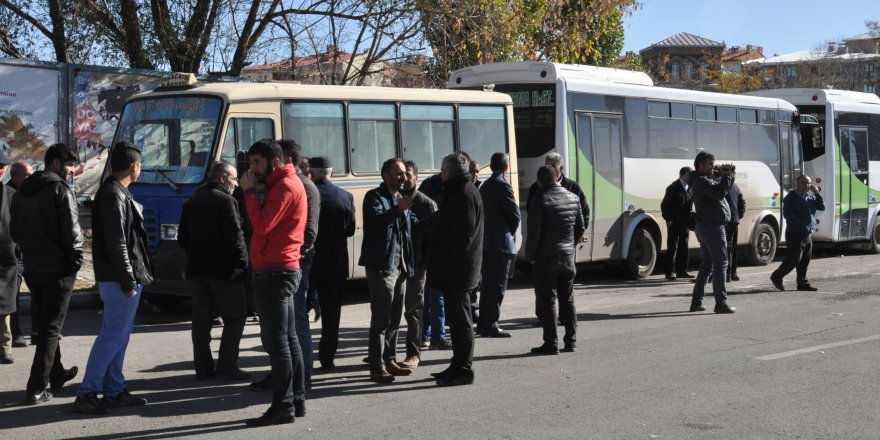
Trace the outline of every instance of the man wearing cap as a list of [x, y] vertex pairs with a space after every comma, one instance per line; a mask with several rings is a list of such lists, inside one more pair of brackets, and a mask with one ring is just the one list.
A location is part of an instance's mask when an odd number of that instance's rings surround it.
[[312, 157], [309, 161], [312, 177], [320, 193], [321, 205], [318, 226], [318, 234], [315, 243], [315, 255], [310, 276], [310, 290], [317, 293], [323, 316], [323, 320], [318, 357], [323, 371], [332, 370], [335, 366], [334, 360], [338, 345], [338, 333], [341, 314], [341, 288], [344, 281], [349, 275], [348, 237], [353, 236], [355, 229], [355, 210], [352, 194], [331, 183], [333, 168], [330, 159], [326, 157]]
[[15, 362], [11, 352], [13, 336], [10, 320], [11, 315], [17, 311], [17, 298], [20, 282], [17, 272], [18, 261], [16, 244], [11, 238], [9, 232], [10, 214], [10, 204], [15, 191], [7, 184], [2, 184], [2, 178], [9, 168], [11, 161], [7, 155], [0, 151], [0, 364], [11, 364]]
[[83, 262], [83, 237], [78, 221], [78, 211], [76, 197], [73, 189], [68, 183], [68, 176], [72, 174], [79, 161], [66, 145], [58, 143], [48, 148], [44, 158], [45, 169], [35, 173], [23, 183], [12, 199], [10, 234], [19, 245], [25, 264], [25, 278], [31, 293], [32, 309], [37, 325], [37, 340], [33, 363], [26, 389], [26, 404], [35, 404], [49, 400], [53, 397], [47, 386], [56, 391], [77, 374], [78, 367], [66, 369], [62, 366], [59, 340], [76, 276]]

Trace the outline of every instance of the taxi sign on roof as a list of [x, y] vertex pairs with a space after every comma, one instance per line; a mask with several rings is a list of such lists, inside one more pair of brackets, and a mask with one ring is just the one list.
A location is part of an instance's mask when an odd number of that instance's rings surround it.
[[174, 87], [189, 86], [195, 84], [197, 81], [196, 76], [192, 73], [174, 72], [170, 74], [163, 77], [160, 82], [160, 87]]

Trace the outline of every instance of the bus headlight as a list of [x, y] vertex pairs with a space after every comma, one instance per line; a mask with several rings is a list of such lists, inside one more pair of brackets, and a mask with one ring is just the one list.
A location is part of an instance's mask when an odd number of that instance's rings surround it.
[[178, 230], [178, 224], [162, 224], [160, 227], [160, 240], [177, 240]]

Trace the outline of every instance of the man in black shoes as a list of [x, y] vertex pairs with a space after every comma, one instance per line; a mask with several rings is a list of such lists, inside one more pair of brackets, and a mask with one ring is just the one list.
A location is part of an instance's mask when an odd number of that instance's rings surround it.
[[543, 345], [533, 348], [530, 352], [540, 355], [558, 355], [557, 316], [556, 304], [558, 296], [559, 308], [559, 317], [565, 329], [563, 351], [571, 352], [575, 351], [577, 320], [573, 292], [573, 283], [576, 272], [575, 263], [575, 253], [577, 244], [581, 242], [585, 230], [583, 217], [577, 197], [558, 183], [555, 179], [554, 171], [551, 166], [546, 165], [539, 168], [537, 174], [537, 181], [541, 188], [539, 195], [533, 199], [528, 209], [528, 233], [525, 245], [526, 258], [533, 263], [534, 282], [538, 314], [543, 326]]
[[666, 279], [674, 281], [678, 278], [693, 278], [693, 276], [687, 273], [688, 261], [688, 244], [690, 233], [690, 225], [693, 207], [693, 198], [689, 190], [688, 178], [692, 169], [686, 166], [680, 169], [679, 177], [667, 187], [661, 205], [661, 213], [667, 225]]
[[[181, 216], [177, 243], [188, 252], [186, 275], [192, 290], [192, 325], [191, 334], [193, 346], [194, 365], [197, 379], [202, 380], [217, 376], [228, 379], [245, 379], [250, 376], [238, 367], [239, 347], [246, 320], [247, 299], [243, 278], [248, 275], [248, 254], [236, 199], [231, 195], [238, 184], [237, 170], [231, 163], [221, 161], [214, 163], [209, 171], [209, 182], [199, 188], [185, 204]], [[210, 346], [211, 340], [212, 318], [215, 308], [219, 313], [224, 323], [216, 368]]]
[[79, 372], [77, 368], [64, 369], [61, 361], [60, 336], [77, 272], [83, 263], [83, 238], [79, 224], [76, 196], [68, 180], [78, 162], [77, 157], [63, 144], [55, 144], [48, 148], [44, 158], [45, 169], [34, 174], [23, 182], [13, 198], [10, 229], [12, 237], [21, 249], [25, 265], [25, 281], [30, 289], [32, 313], [37, 327], [36, 349], [27, 387], [26, 403], [33, 404], [50, 400], [53, 395], [46, 389], [49, 384], [54, 389], [59, 389]]
[[445, 297], [446, 314], [452, 337], [453, 356], [447, 369], [434, 375], [439, 386], [471, 385], [474, 379], [473, 362], [474, 333], [470, 294], [479, 284], [482, 259], [484, 217], [482, 200], [471, 179], [469, 171], [469, 159], [463, 153], [454, 153], [444, 156], [441, 167], [441, 177], [445, 183], [438, 211], [433, 215], [427, 285], [442, 291]]
[[717, 175], [713, 175], [715, 168], [715, 156], [703, 150], [695, 158], [695, 171], [690, 174], [689, 183], [693, 195], [696, 214], [696, 232], [700, 245], [702, 261], [693, 290], [691, 306], [689, 310], [693, 312], [706, 310], [702, 305], [707, 280], [712, 276], [713, 291], [716, 298], [715, 313], [734, 313], [736, 309], [727, 303], [727, 294], [725, 281], [728, 261], [727, 251], [726, 228], [731, 218], [731, 212], [726, 197], [735, 178], [735, 170], [731, 164], [720, 165]]
[[787, 245], [787, 253], [785, 259], [771, 275], [770, 280], [776, 288], [781, 291], [785, 290], [782, 279], [796, 267], [797, 279], [797, 291], [816, 291], [817, 289], [810, 284], [806, 276], [807, 270], [811, 259], [812, 247], [811, 235], [815, 228], [816, 222], [815, 217], [816, 211], [825, 211], [824, 200], [816, 186], [812, 184], [809, 176], [801, 175], [796, 180], [796, 189], [789, 192], [783, 200], [783, 213], [787, 227], [785, 232]]

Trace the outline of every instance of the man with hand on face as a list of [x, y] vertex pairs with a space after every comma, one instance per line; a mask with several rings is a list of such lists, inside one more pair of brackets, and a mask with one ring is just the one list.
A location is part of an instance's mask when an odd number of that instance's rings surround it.
[[404, 287], [408, 276], [414, 273], [412, 238], [413, 215], [410, 210], [413, 204], [413, 198], [400, 193], [406, 180], [406, 169], [403, 161], [398, 158], [385, 160], [381, 169], [383, 183], [366, 193], [363, 203], [363, 240], [359, 264], [365, 267], [371, 303], [371, 317], [368, 342], [368, 361], [370, 369], [370, 379], [375, 382], [384, 383], [393, 382], [396, 376], [404, 376], [413, 373], [412, 369], [403, 367], [396, 362], [396, 346], [404, 299]]
[[[198, 380], [208, 379], [216, 375], [228, 379], [244, 379], [250, 376], [238, 367], [239, 347], [245, 325], [247, 302], [244, 281], [248, 267], [248, 256], [237, 202], [232, 195], [238, 184], [238, 176], [236, 168], [228, 162], [220, 161], [213, 164], [209, 171], [209, 182], [198, 188], [183, 208], [177, 242], [188, 253], [186, 277], [192, 288], [192, 338], [195, 372]], [[216, 369], [210, 346], [213, 312], [216, 308], [224, 323]]]
[[[270, 360], [273, 389], [272, 404], [262, 417], [247, 420], [246, 424], [253, 427], [291, 423], [298, 417], [305, 416], [305, 383], [301, 350], [295, 330], [294, 296], [301, 278], [300, 259], [307, 219], [307, 197], [302, 182], [297, 176], [293, 164], [283, 164], [283, 152], [276, 140], [266, 138], [254, 143], [248, 151], [251, 167], [239, 181], [245, 195], [245, 201], [253, 229], [250, 251], [254, 276], [253, 285], [260, 322], [261, 340]], [[263, 192], [262, 201], [257, 192]]]
[[806, 275], [812, 252], [812, 244], [811, 235], [816, 226], [815, 211], [825, 211], [824, 200], [820, 193], [819, 188], [813, 185], [809, 176], [801, 175], [796, 180], [796, 189], [788, 193], [783, 201], [783, 215], [786, 221], [787, 227], [785, 232], [787, 245], [787, 253], [785, 259], [771, 275], [770, 280], [779, 291], [785, 291], [782, 281], [786, 275], [796, 268], [797, 291], [814, 291], [819, 290], [810, 284]]

